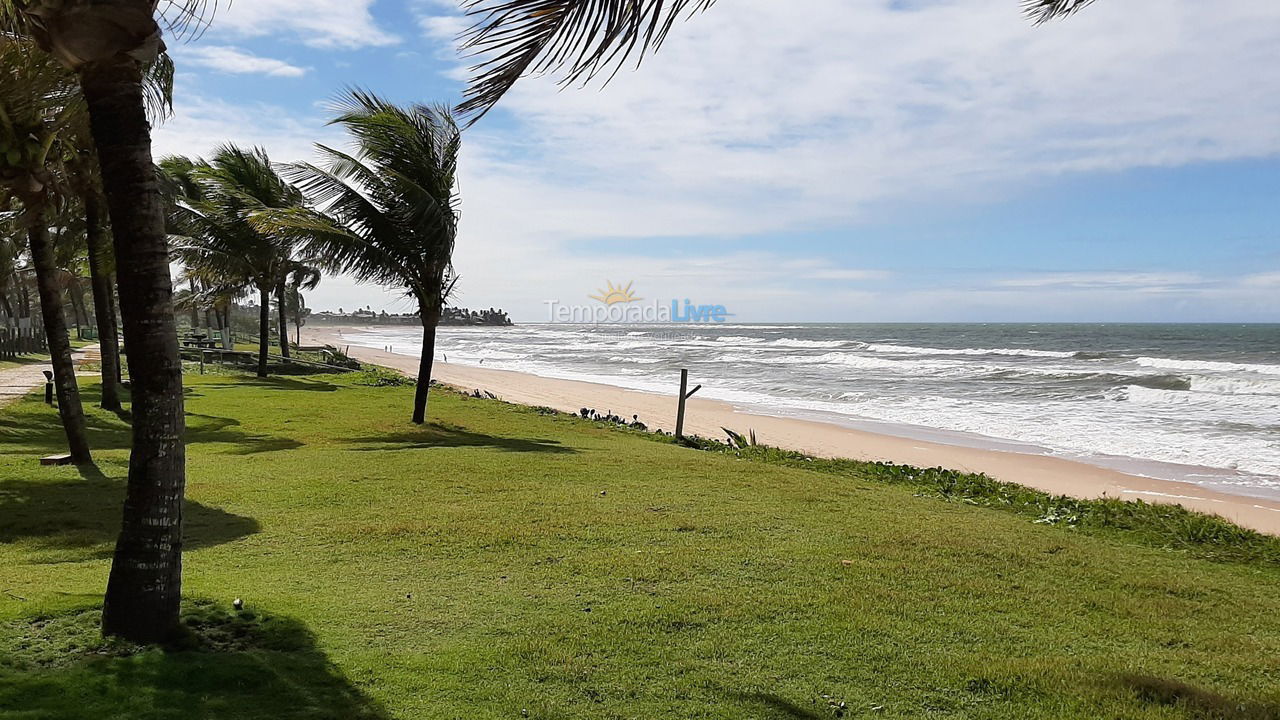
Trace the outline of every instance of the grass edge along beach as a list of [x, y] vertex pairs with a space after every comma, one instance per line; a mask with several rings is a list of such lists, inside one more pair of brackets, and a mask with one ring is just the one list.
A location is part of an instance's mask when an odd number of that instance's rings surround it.
[[164, 717], [179, 713], [226, 718], [307, 717], [913, 717], [925, 714], [982, 717], [1274, 717], [1280, 702], [1274, 659], [1280, 647], [1280, 621], [1272, 611], [1280, 540], [1174, 507], [1112, 501], [1073, 501], [961, 474], [818, 459], [769, 449], [683, 448], [664, 436], [616, 428], [545, 409], [439, 392], [434, 422], [413, 429], [398, 419], [410, 387], [364, 387], [365, 374], [264, 379], [224, 375], [188, 377], [191, 473], [187, 543], [186, 648], [142, 649], [98, 636], [97, 615], [126, 467], [127, 424], [95, 408], [89, 418], [99, 469], [39, 468], [33, 459], [61, 442], [56, 416], [34, 397], [1, 410], [4, 594], [0, 598], [0, 717]]
[[[1174, 504], [1227, 518], [1248, 528], [1280, 535], [1280, 501], [1221, 491], [1191, 483], [1135, 475], [1064, 457], [940, 443], [878, 433], [815, 420], [750, 413], [725, 402], [696, 396], [690, 399], [686, 425], [690, 433], [724, 439], [723, 427], [744, 433], [754, 429], [763, 443], [819, 457], [891, 462], [918, 467], [939, 467], [988, 475], [997, 480], [1020, 484], [1053, 494], [1085, 499], [1110, 498]], [[468, 389], [483, 388], [508, 401], [575, 413], [584, 406], [630, 418], [635, 413], [652, 428], [673, 429], [676, 406], [673, 377], [673, 394], [661, 395], [592, 382], [552, 378], [501, 369], [437, 362], [432, 376], [439, 381]], [[417, 366], [417, 357], [347, 344], [359, 327], [316, 327], [304, 331], [309, 343], [342, 346], [356, 359], [395, 368], [413, 376]]]

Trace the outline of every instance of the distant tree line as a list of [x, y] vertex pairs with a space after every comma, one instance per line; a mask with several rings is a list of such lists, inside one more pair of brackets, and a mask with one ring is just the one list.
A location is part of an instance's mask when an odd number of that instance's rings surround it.
[[[416, 325], [421, 322], [419, 313], [407, 313], [399, 314], [375, 311], [367, 308], [349, 312], [339, 307], [338, 312], [322, 311], [311, 315], [310, 319], [319, 324], [342, 325], [364, 324], [369, 325]], [[510, 326], [514, 324], [504, 310], [492, 308], [479, 310], [446, 306], [441, 311], [438, 325], [449, 326]]]

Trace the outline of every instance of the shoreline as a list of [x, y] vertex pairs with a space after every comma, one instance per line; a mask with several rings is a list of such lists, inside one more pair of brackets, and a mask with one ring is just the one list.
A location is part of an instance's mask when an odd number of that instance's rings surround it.
[[[687, 401], [686, 432], [716, 438], [724, 436], [722, 426], [741, 432], [754, 429], [763, 443], [820, 457], [835, 457], [982, 473], [1001, 481], [1015, 483], [1054, 494], [1090, 499], [1105, 497], [1169, 504], [1221, 516], [1244, 527], [1280, 536], [1280, 502], [1214, 490], [1192, 483], [1143, 477], [1076, 460], [1049, 455], [955, 445], [895, 436], [814, 420], [759, 414], [740, 409], [729, 403], [695, 396]], [[437, 381], [467, 390], [484, 389], [509, 402], [549, 407], [576, 415], [583, 406], [629, 418], [635, 414], [651, 429], [673, 430], [677, 397], [591, 382], [551, 378], [519, 372], [435, 362], [432, 373]], [[418, 358], [352, 345], [351, 357], [416, 375]], [[339, 333], [363, 330], [353, 326], [303, 328], [305, 344], [346, 345]]]

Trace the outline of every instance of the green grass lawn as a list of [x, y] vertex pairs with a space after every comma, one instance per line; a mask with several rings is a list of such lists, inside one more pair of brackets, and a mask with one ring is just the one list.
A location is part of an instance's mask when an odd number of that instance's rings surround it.
[[60, 445], [56, 416], [32, 400], [0, 410], [0, 718], [828, 718], [832, 717], [1103, 718], [1280, 718], [1280, 570], [1267, 561], [1215, 561], [1160, 547], [1129, 533], [1038, 523], [1026, 515], [940, 499], [915, 487], [690, 449], [564, 416], [441, 392], [433, 394], [430, 426], [408, 424], [412, 388], [354, 386], [349, 375], [257, 380], [228, 376], [188, 377], [187, 619], [195, 632], [188, 649], [142, 650], [100, 641], [95, 624], [118, 518], [128, 444], [126, 422], [97, 410], [90, 419], [98, 469], [38, 468], [36, 458]]

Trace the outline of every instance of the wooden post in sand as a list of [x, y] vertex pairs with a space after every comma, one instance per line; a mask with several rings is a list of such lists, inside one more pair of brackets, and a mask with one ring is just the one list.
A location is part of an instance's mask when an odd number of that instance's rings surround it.
[[701, 385], [696, 386], [693, 390], [687, 391], [688, 369], [681, 369], [680, 393], [678, 403], [678, 408], [675, 435], [677, 439], [683, 439], [683, 429], [686, 404], [686, 400], [701, 389]]

